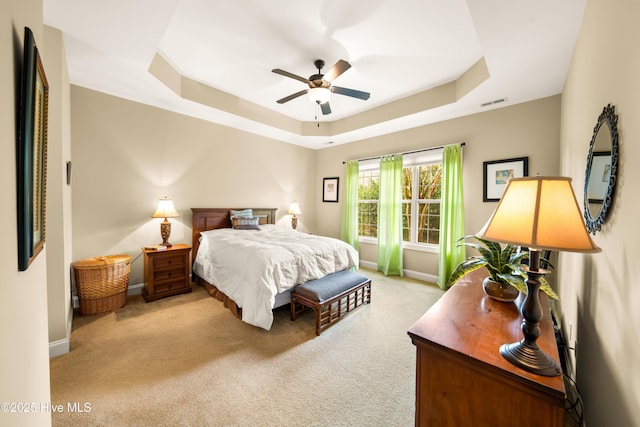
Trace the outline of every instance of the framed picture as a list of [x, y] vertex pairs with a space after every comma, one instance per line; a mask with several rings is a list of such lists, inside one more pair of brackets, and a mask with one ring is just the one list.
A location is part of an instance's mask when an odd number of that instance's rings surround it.
[[483, 162], [483, 202], [499, 201], [506, 187], [507, 182], [512, 178], [528, 177], [528, 157], [522, 157], [509, 159]]
[[18, 269], [23, 272], [44, 248], [46, 234], [46, 199], [47, 153], [48, 83], [33, 35], [29, 27], [25, 28], [19, 119], [19, 129], [17, 141], [17, 175]]
[[323, 178], [323, 202], [338, 202], [338, 197], [339, 177], [334, 177], [330, 178]]

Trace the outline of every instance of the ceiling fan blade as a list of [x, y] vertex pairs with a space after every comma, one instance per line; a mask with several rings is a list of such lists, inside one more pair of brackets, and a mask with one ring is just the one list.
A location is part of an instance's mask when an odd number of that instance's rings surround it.
[[291, 73], [280, 69], [273, 69], [272, 72], [279, 74], [283, 76], [298, 80], [304, 83], [309, 84], [309, 80], [308, 79]]
[[328, 101], [320, 105], [323, 115], [327, 115], [331, 113], [331, 109]]
[[350, 68], [352, 66], [347, 62], [343, 60], [339, 60], [324, 76], [324, 79], [329, 82], [333, 81], [335, 79]]
[[352, 89], [334, 86], [331, 86], [331, 92], [352, 97], [360, 99], [365, 100], [369, 99], [371, 93], [356, 90]]
[[303, 90], [298, 92], [290, 95], [281, 99], [277, 100], [277, 103], [282, 104], [287, 102], [298, 97], [307, 93], [309, 89], [305, 89]]

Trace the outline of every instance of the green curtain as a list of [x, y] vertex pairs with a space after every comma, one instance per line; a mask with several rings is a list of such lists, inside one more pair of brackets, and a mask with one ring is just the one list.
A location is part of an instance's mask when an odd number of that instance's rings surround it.
[[359, 249], [358, 214], [358, 197], [359, 163], [357, 160], [347, 161], [346, 168], [345, 193], [343, 205], [341, 232], [341, 239], [352, 246], [357, 250]]
[[403, 276], [402, 243], [403, 239], [402, 230], [402, 153], [382, 157], [380, 163], [380, 175], [378, 217], [378, 271], [384, 272], [385, 276], [392, 275]]
[[458, 245], [459, 241], [464, 235], [464, 204], [462, 174], [462, 147], [458, 144], [444, 146], [443, 157], [443, 167], [441, 189], [440, 224], [439, 249], [439, 275], [438, 284], [440, 288], [445, 289], [447, 281], [458, 264], [466, 259], [465, 247]]

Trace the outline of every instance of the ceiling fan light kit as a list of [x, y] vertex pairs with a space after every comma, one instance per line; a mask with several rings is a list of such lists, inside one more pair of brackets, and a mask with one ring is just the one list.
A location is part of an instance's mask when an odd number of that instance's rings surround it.
[[272, 72], [297, 80], [307, 84], [310, 88], [295, 93], [276, 101], [281, 104], [292, 100], [306, 93], [311, 101], [315, 104], [319, 105], [324, 115], [331, 114], [331, 109], [329, 105], [329, 100], [332, 92], [342, 95], [364, 100], [369, 99], [370, 95], [368, 92], [334, 86], [331, 85], [333, 81], [352, 66], [346, 61], [340, 59], [324, 76], [321, 71], [325, 64], [323, 60], [319, 59], [313, 62], [318, 71], [307, 79], [289, 72], [279, 69], [273, 69]]
[[330, 100], [331, 91], [327, 88], [321, 87], [316, 87], [308, 90], [307, 94], [309, 98], [313, 103], [318, 104], [324, 104]]

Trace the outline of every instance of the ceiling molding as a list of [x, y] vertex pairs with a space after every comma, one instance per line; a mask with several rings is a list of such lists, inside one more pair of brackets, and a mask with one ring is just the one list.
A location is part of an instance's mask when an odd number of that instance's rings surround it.
[[178, 70], [157, 52], [152, 61], [148, 71], [171, 90], [182, 98], [268, 126], [303, 137], [334, 137], [439, 107], [454, 103], [475, 89], [490, 77], [486, 62], [483, 57], [465, 71], [458, 79], [364, 111], [335, 121], [303, 122], [242, 99], [224, 91], [182, 75]]

